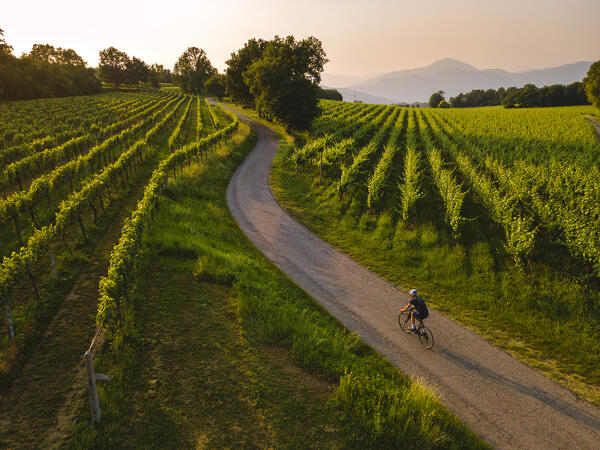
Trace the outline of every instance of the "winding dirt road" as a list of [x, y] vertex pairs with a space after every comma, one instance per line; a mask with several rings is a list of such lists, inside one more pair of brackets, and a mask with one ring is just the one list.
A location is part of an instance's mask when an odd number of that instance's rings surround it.
[[428, 385], [435, 387], [445, 404], [493, 446], [498, 448], [557, 449], [600, 449], [600, 410], [575, 395], [437, 312], [432, 311], [427, 322], [435, 335], [436, 343], [432, 350], [426, 350], [415, 336], [402, 333], [397, 324], [398, 309], [407, 303], [408, 296], [310, 232], [291, 218], [278, 204], [269, 188], [269, 171], [278, 146], [278, 137], [270, 130], [242, 116], [255, 128], [259, 137], [256, 147], [233, 176], [227, 191], [227, 202], [241, 229], [265, 255], [349, 329], [361, 335], [362, 339], [382, 354], [402, 371], [412, 376], [423, 378]]

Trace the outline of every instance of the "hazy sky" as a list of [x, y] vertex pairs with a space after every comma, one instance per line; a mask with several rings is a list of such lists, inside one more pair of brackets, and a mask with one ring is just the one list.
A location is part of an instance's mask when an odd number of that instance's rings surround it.
[[204, 49], [212, 63], [221, 71], [225, 68], [225, 61], [250, 38], [292, 34], [299, 38], [313, 35], [322, 40], [330, 62], [324, 71], [335, 74], [357, 75], [420, 67], [446, 57], [460, 60], [481, 68], [503, 68], [512, 71], [553, 66], [585, 60], [600, 60], [600, 0], [373, 0], [365, 1], [297, 0], [190, 0], [105, 1], [69, 0], [6, 0], [1, 8], [0, 27], [17, 55], [29, 51], [35, 42], [75, 49], [92, 66], [98, 64], [98, 51], [112, 45], [149, 63], [161, 63], [170, 69], [187, 46], [196, 46]]

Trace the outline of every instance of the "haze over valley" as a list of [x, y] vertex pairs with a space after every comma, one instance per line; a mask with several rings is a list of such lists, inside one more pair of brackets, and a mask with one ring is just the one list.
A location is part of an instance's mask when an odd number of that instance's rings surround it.
[[343, 76], [324, 73], [322, 77], [322, 85], [338, 89], [346, 101], [358, 100], [369, 103], [426, 102], [432, 93], [443, 89], [447, 98], [476, 89], [485, 89], [514, 86], [521, 87], [529, 83], [534, 84], [539, 87], [555, 84], [569, 84], [584, 78], [592, 62], [585, 61], [549, 68], [528, 70], [521, 72], [511, 72], [501, 69], [479, 69], [469, 64], [452, 59], [442, 59], [424, 67], [412, 69], [396, 71], [374, 76]]

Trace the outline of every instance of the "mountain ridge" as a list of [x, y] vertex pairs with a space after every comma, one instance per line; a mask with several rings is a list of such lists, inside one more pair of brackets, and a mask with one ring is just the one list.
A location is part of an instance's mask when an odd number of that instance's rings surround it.
[[[514, 86], [521, 87], [529, 83], [535, 84], [539, 87], [554, 84], [569, 84], [576, 81], [581, 81], [586, 75], [592, 61], [583, 61], [542, 69], [535, 69], [524, 72], [510, 72], [500, 68], [484, 69], [479, 69], [469, 64], [449, 58], [445, 58], [423, 67], [390, 72], [348, 86], [336, 86], [332, 83], [327, 83], [331, 87], [338, 88], [346, 100], [352, 100], [355, 96], [357, 100], [368, 101], [367, 97], [362, 98], [360, 94], [389, 100], [389, 103], [398, 102], [426, 102], [432, 93], [442, 89], [446, 93], [447, 98], [476, 89], [485, 89]], [[348, 92], [353, 98], [347, 98], [342, 90]]]

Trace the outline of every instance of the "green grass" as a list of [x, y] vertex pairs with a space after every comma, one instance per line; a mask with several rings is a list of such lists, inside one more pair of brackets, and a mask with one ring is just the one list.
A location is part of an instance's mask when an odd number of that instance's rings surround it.
[[151, 234], [146, 235], [134, 299], [136, 329], [119, 345], [108, 346], [98, 359], [97, 370], [114, 378], [99, 387], [104, 419], [99, 427], [90, 425], [88, 405], [81, 412], [72, 444], [76, 448], [191, 448], [255, 447], [266, 448], [345, 447], [366, 448], [486, 448], [485, 444], [452, 415], [426, 387], [407, 378], [347, 330], [269, 262], [243, 235], [228, 210], [224, 194], [230, 177], [254, 145], [256, 138], [243, 123], [233, 145], [224, 146], [205, 163], [194, 165], [169, 184], [153, 222]]
[[[280, 204], [298, 220], [317, 234], [367, 267], [402, 288], [418, 287], [435, 309], [465, 325], [595, 404], [600, 406], [600, 294], [596, 282], [554, 246], [548, 245], [538, 250], [539, 257], [523, 270], [516, 269], [506, 254], [494, 226], [483, 221], [472, 221], [464, 225], [461, 240], [454, 240], [448, 227], [444, 224], [442, 204], [427, 176], [423, 185], [428, 193], [417, 204], [418, 215], [408, 223], [401, 222], [395, 212], [376, 215], [366, 212], [366, 189], [358, 188], [340, 200], [332, 180], [326, 180], [325, 186], [318, 186], [318, 169], [308, 168], [296, 178], [290, 137], [288, 143], [280, 147], [271, 171], [271, 187]], [[476, 216], [482, 214], [472, 202], [464, 206]]]

